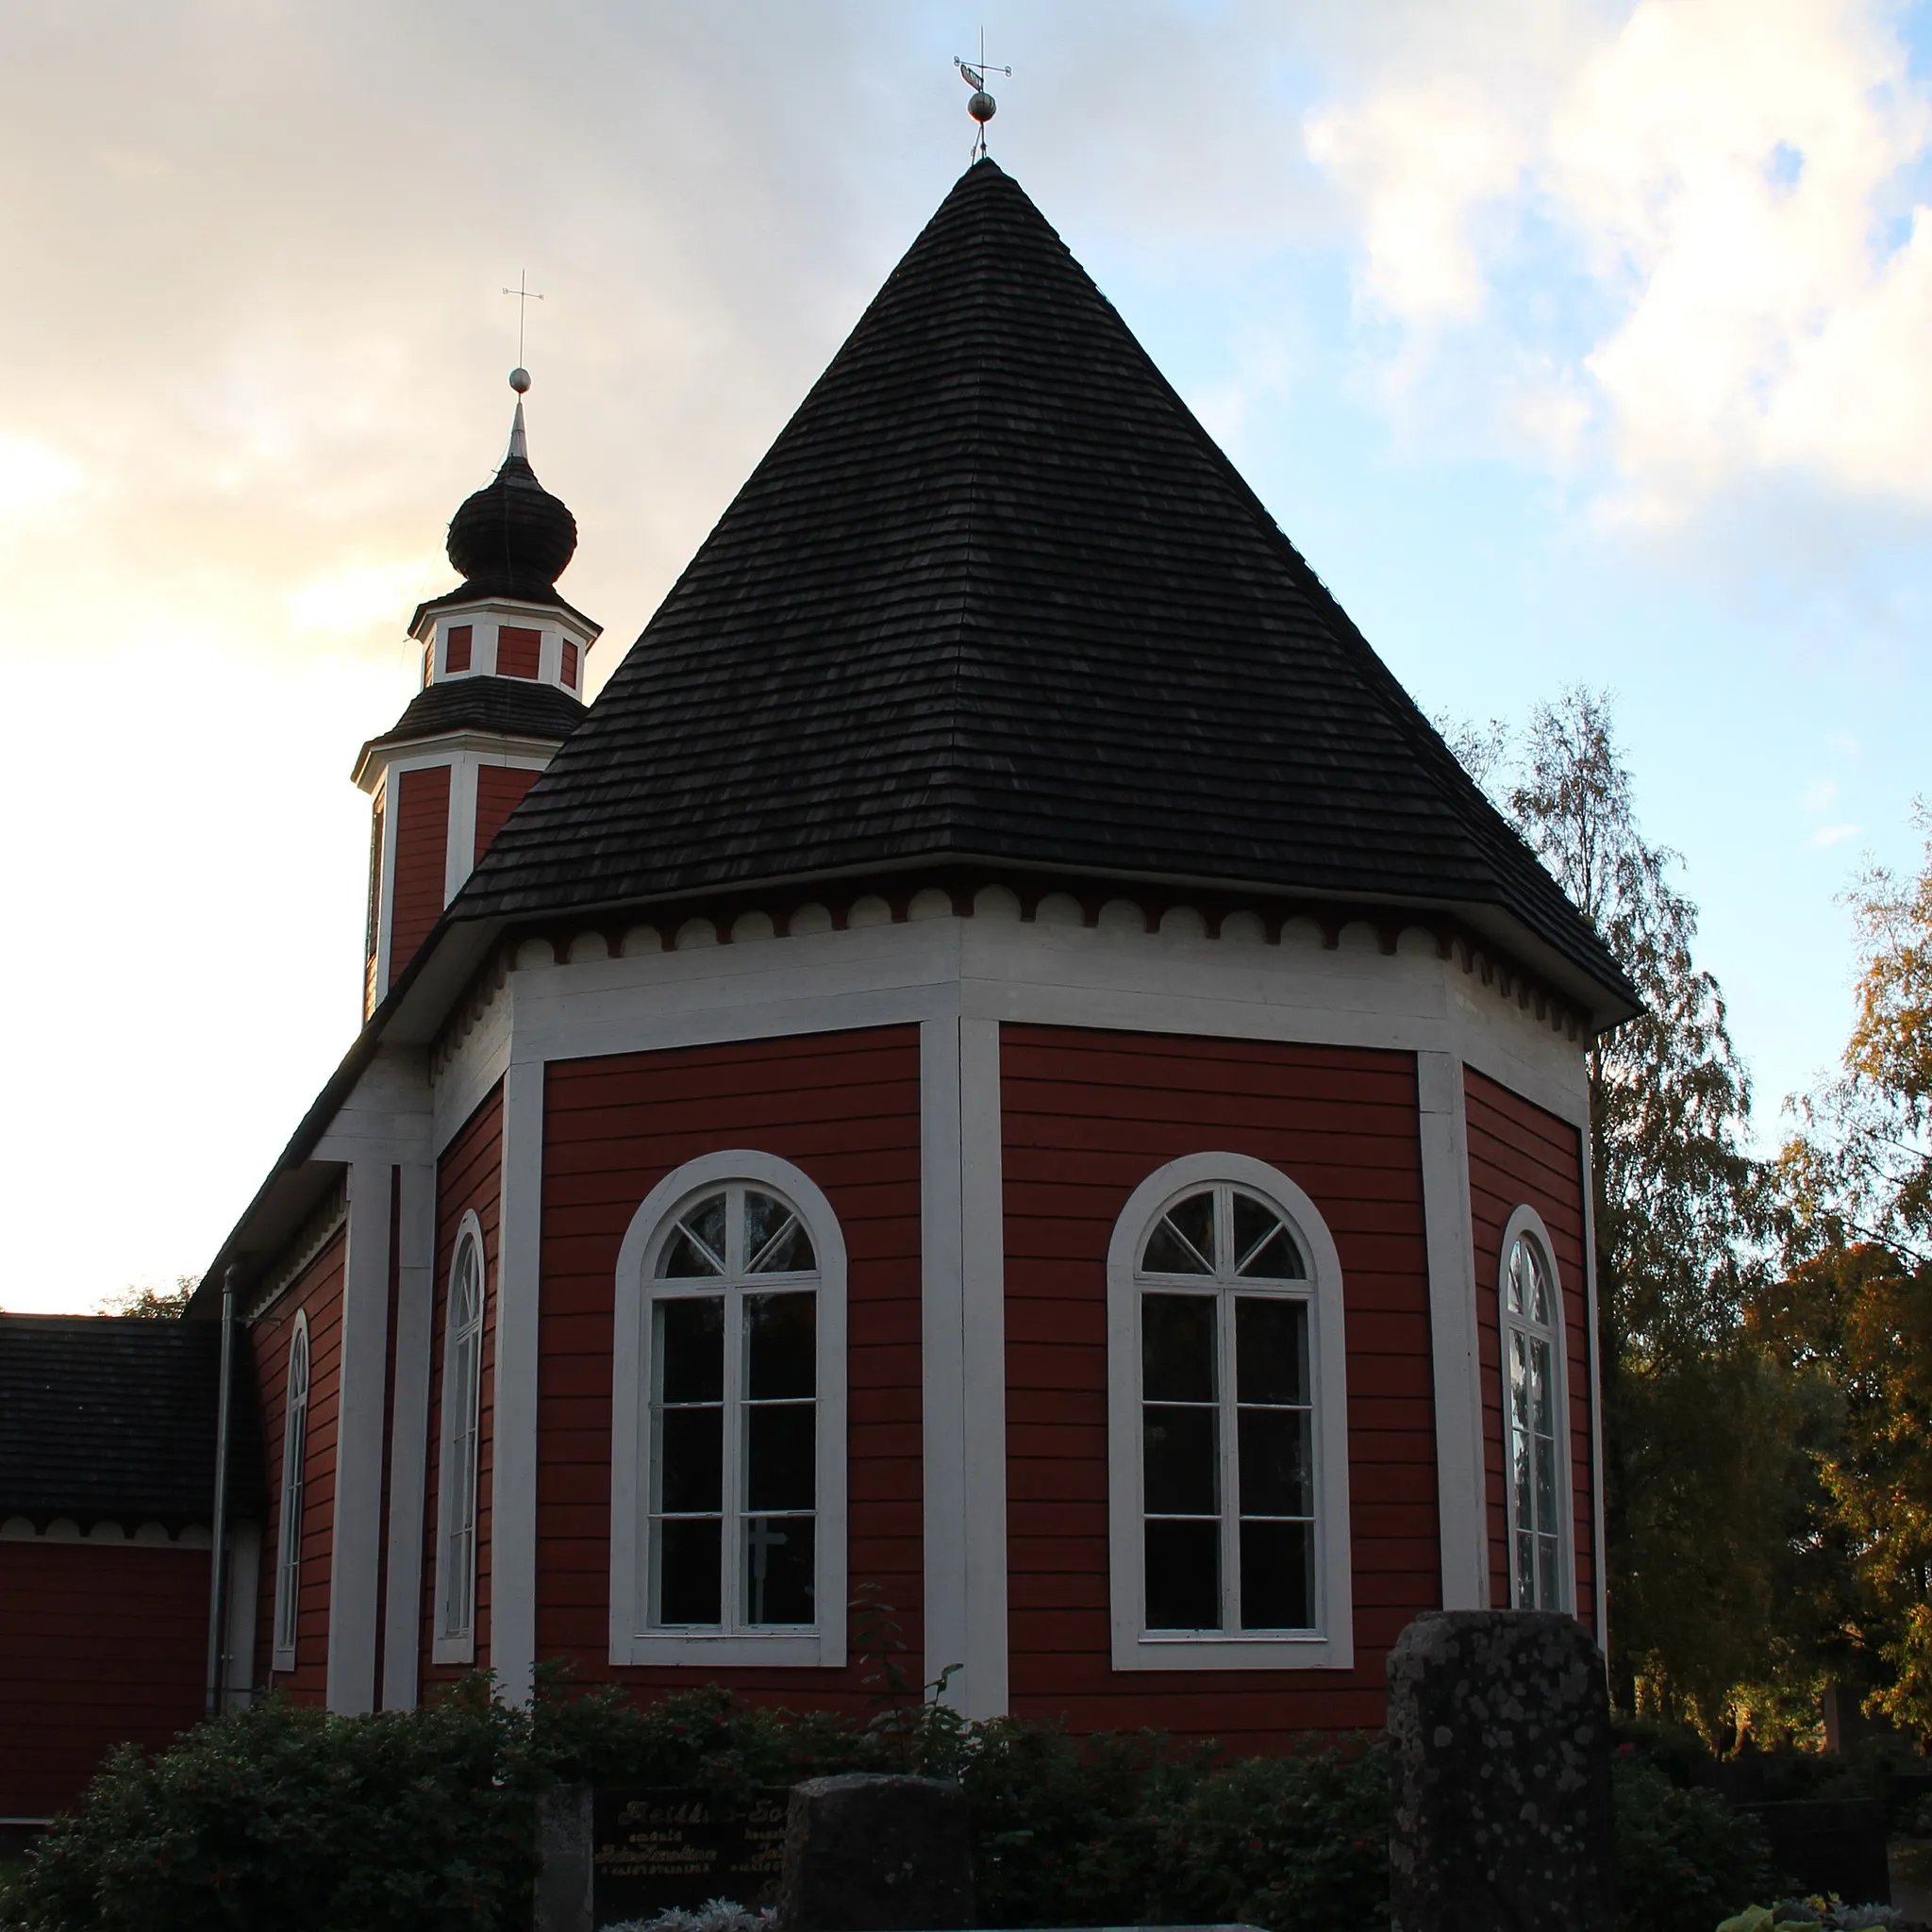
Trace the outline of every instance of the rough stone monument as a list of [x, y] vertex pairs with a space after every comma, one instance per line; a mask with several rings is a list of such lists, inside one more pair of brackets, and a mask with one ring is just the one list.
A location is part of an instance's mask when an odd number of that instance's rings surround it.
[[848, 1774], [809, 1780], [791, 1788], [777, 1917], [783, 1932], [957, 1932], [973, 1924], [974, 1895], [968, 1800], [958, 1784], [912, 1775]]
[[1390, 1853], [1393, 1932], [1616, 1932], [1619, 1925], [1609, 1774], [1610, 1733], [1603, 1657], [1589, 1634], [1567, 1614], [1524, 1611], [1428, 1612], [1409, 1624], [1388, 1658], [1389, 1712], [1393, 1807]]

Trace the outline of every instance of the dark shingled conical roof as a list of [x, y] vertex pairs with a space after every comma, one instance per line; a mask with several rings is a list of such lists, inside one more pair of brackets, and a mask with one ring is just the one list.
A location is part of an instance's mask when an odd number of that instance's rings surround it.
[[554, 601], [553, 586], [574, 556], [577, 539], [576, 523], [566, 506], [539, 484], [527, 458], [522, 401], [516, 407], [508, 454], [492, 482], [465, 500], [453, 517], [447, 534], [447, 556], [471, 592]]
[[1434, 906], [1496, 908], [1596, 989], [1602, 1016], [1633, 1009], [1629, 985], [1598, 939], [1465, 774], [1015, 181], [985, 159], [961, 177], [678, 581], [591, 709], [496, 840], [452, 909], [457, 918], [539, 914], [820, 874], [905, 872], [938, 860]]

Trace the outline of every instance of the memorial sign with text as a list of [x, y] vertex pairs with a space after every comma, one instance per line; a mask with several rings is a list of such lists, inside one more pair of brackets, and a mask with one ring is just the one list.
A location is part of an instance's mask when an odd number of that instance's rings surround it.
[[758, 1787], [728, 1797], [679, 1788], [596, 1790], [591, 1807], [594, 1922], [597, 1926], [724, 1897], [752, 1909], [775, 1903], [782, 1869], [789, 1790]]

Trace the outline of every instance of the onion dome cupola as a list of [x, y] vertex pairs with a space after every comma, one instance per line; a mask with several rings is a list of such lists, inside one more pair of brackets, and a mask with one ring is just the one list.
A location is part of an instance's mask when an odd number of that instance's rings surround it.
[[417, 607], [408, 633], [422, 647], [421, 688], [391, 729], [363, 745], [352, 775], [374, 806], [364, 986], [365, 1016], [381, 1001], [530, 785], [585, 713], [582, 692], [589, 653], [602, 628], [559, 595], [555, 584], [575, 555], [578, 531], [569, 508], [541, 485], [529, 462], [523, 397], [530, 379], [520, 367], [510, 378], [518, 393], [507, 454], [493, 479], [460, 504], [448, 527], [447, 555], [462, 580], [456, 589]]

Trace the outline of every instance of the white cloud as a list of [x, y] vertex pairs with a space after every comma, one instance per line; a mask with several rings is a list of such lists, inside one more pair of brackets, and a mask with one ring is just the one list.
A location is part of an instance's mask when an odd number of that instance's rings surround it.
[[[1615, 480], [1605, 506], [1623, 518], [1667, 524], [1741, 481], [1788, 475], [1932, 508], [1932, 382], [1923, 346], [1932, 329], [1932, 210], [1909, 208], [1908, 172], [1932, 150], [1932, 106], [1880, 0], [1643, 0], [1535, 75], [1474, 67], [1422, 89], [1398, 77], [1308, 117], [1307, 146], [1357, 208], [1360, 295], [1370, 310], [1405, 325], [1408, 360], [1453, 325], [1486, 324], [1482, 355], [1491, 366], [1532, 349], [1555, 353], [1560, 375], [1547, 391], [1561, 408], [1526, 408], [1505, 391], [1499, 412], [1565, 458], [1591, 432]], [[1568, 335], [1520, 295], [1574, 283]]]
[[1807, 849], [1814, 851], [1827, 850], [1859, 834], [1863, 827], [1857, 824], [1839, 824], [1822, 826], [1813, 831], [1806, 842]]
[[1802, 794], [1802, 807], [1808, 813], [1822, 812], [1829, 808], [1839, 796], [1839, 787], [1836, 781], [1828, 779], [1814, 779], [1807, 784]]

